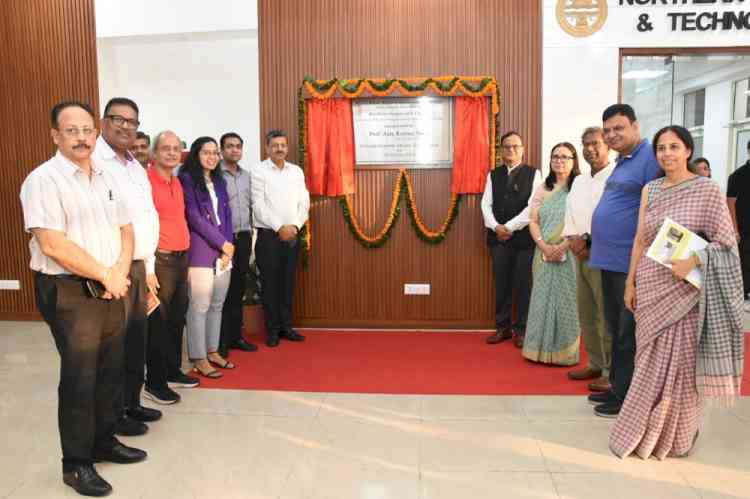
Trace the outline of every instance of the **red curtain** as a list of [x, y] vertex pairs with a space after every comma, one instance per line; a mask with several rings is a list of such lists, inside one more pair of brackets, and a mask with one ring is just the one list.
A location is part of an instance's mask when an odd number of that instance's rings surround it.
[[489, 115], [487, 97], [468, 97], [460, 96], [455, 98], [454, 151], [454, 157], [451, 189], [454, 194], [466, 194], [483, 193], [487, 175], [490, 169]]
[[310, 99], [306, 101], [307, 111], [307, 184], [309, 192], [314, 195], [337, 196], [354, 193], [354, 168], [355, 158], [351, 99], [333, 98], [331, 99]]

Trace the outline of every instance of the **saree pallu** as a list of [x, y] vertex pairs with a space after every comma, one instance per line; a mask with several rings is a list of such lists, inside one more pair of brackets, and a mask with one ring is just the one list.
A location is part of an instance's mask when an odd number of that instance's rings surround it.
[[736, 242], [723, 196], [715, 183], [707, 179], [697, 177], [672, 187], [664, 188], [665, 177], [648, 183], [648, 197], [641, 234], [645, 248], [635, 270], [636, 302], [634, 315], [636, 323], [636, 354], [634, 375], [626, 398], [610, 436], [610, 448], [616, 456], [625, 457], [634, 453], [644, 459], [686, 455], [691, 449], [697, 436], [701, 417], [701, 398], [696, 387], [696, 366], [700, 337], [699, 303], [701, 291], [684, 280], [675, 279], [670, 270], [645, 255], [667, 216], [710, 242], [708, 250], [729, 252]]
[[[572, 252], [567, 251], [565, 262], [543, 262], [542, 253], [537, 247], [533, 262], [533, 283], [522, 355], [529, 360], [542, 363], [562, 365], [573, 365], [578, 363], [580, 351], [580, 331], [577, 312], [577, 299], [576, 278]], [[549, 244], [561, 244], [568, 190], [563, 188], [545, 198], [539, 210], [539, 224], [543, 240]]]

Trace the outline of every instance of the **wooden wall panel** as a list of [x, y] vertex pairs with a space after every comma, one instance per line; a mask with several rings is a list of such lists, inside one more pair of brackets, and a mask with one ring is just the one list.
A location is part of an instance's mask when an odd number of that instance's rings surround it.
[[0, 280], [21, 280], [21, 291], [0, 290], [0, 319], [19, 319], [36, 317], [31, 276], [28, 266], [28, 236], [23, 230], [22, 213], [19, 198], [20, 185], [29, 172], [52, 155], [55, 149], [50, 137], [49, 111], [55, 102], [64, 99], [79, 99], [97, 107], [98, 97], [94, 0], [3, 0], [3, 15], [0, 19], [0, 112], [4, 122], [3, 139], [0, 143], [3, 179], [0, 183], [0, 210], [3, 222], [0, 227]]
[[[278, 127], [290, 132], [291, 162], [297, 159], [296, 92], [305, 74], [320, 79], [332, 78], [434, 76], [450, 75], [494, 75], [499, 82], [502, 102], [500, 130], [516, 129], [525, 137], [529, 162], [539, 164], [541, 131], [541, 2], [525, 0], [377, 0], [259, 0], [261, 132]], [[455, 224], [446, 242], [434, 247], [418, 240], [404, 210], [387, 246], [371, 251], [358, 245], [346, 228], [337, 200], [323, 198], [315, 201], [311, 214], [314, 240], [309, 270], [300, 272], [295, 315], [297, 324], [309, 326], [342, 326], [493, 327], [494, 288], [479, 207], [479, 196], [466, 196]], [[370, 235], [383, 225], [390, 201], [395, 171], [358, 171], [355, 210]], [[413, 172], [419, 208], [430, 227], [436, 227], [445, 215], [449, 199], [449, 170], [422, 170]], [[403, 283], [424, 282], [432, 284], [432, 296], [403, 296]]]

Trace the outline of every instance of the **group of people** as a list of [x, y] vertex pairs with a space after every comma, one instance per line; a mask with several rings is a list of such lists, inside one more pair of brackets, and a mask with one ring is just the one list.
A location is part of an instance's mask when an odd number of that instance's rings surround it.
[[[174, 389], [199, 386], [199, 377], [221, 379], [225, 370], [238, 367], [228, 359], [230, 349], [258, 350], [242, 336], [243, 299], [249, 270], [253, 229], [257, 230], [256, 260], [261, 276], [261, 297], [266, 319], [268, 347], [278, 347], [280, 338], [303, 342], [304, 337], [292, 328], [292, 302], [299, 232], [308, 218], [309, 198], [301, 168], [285, 161], [288, 149], [287, 134], [277, 129], [265, 137], [268, 159], [246, 170], [240, 167], [244, 140], [235, 132], [224, 133], [218, 142], [210, 136], [196, 139], [183, 159], [183, 143], [174, 131], [159, 132], [153, 140], [139, 131], [139, 108], [133, 100], [120, 97], [109, 100], [101, 118], [101, 134], [97, 134], [94, 112], [86, 103], [64, 100], [51, 109], [51, 134], [58, 152], [28, 175], [20, 190], [25, 229], [32, 234], [30, 249], [37, 307], [51, 331], [61, 359], [58, 409], [63, 481], [82, 495], [104, 496], [113, 489], [97, 472], [93, 462], [133, 463], [147, 459], [146, 451], [122, 444], [115, 435], [133, 436], [146, 434], [149, 424], [162, 419], [161, 411], [141, 406], [141, 395], [159, 404], [175, 404], [182, 398]], [[192, 368], [190, 375], [182, 371], [183, 330], [187, 335], [187, 351]]]
[[[51, 134], [58, 152], [28, 175], [21, 189], [25, 229], [31, 233], [30, 250], [37, 306], [53, 335], [61, 359], [58, 412], [64, 482], [83, 495], [105, 496], [112, 488], [94, 469], [94, 461], [129, 463], [145, 460], [147, 452], [122, 444], [115, 435], [142, 435], [163, 413], [141, 405], [141, 395], [163, 405], [181, 401], [175, 389], [199, 386], [199, 377], [216, 379], [237, 366], [228, 359], [230, 349], [257, 350], [242, 337], [242, 308], [254, 232], [268, 347], [278, 347], [280, 339], [303, 341], [304, 337], [292, 328], [292, 301], [300, 232], [308, 217], [310, 202], [302, 169], [286, 161], [289, 143], [284, 132], [274, 129], [265, 136], [268, 159], [246, 170], [240, 167], [244, 140], [235, 132], [195, 139], [185, 157], [180, 137], [171, 130], [150, 137], [139, 131], [139, 107], [129, 98], [112, 98], [105, 107], [98, 135], [93, 111], [85, 102], [61, 101], [51, 110]], [[548, 175], [523, 162], [524, 146], [521, 135], [510, 131], [501, 137], [502, 163], [489, 173], [481, 204], [496, 283], [496, 332], [486, 340], [493, 345], [511, 339], [526, 359], [544, 364], [577, 365], [582, 335], [589, 365], [569, 373], [571, 379], [590, 380], [595, 415], [617, 418], [609, 445], [617, 456], [665, 457], [687, 455], [698, 435], [701, 404], [706, 396], [729, 402], [739, 393], [743, 359], [742, 307], [750, 280], [740, 269], [738, 246], [745, 248], [746, 185], [750, 162], [732, 174], [726, 200], [716, 183], [695, 173], [693, 139], [687, 130], [678, 126], [663, 127], [651, 141], [642, 138], [634, 109], [619, 103], [604, 110], [601, 127], [589, 127], [582, 133], [582, 153], [591, 170], [581, 174], [577, 147], [566, 141], [552, 147]], [[665, 266], [644, 255], [667, 216], [708, 240], [708, 247]], [[183, 329], [187, 331], [187, 351], [193, 372], [182, 372]], [[699, 289], [684, 278], [697, 267], [704, 276]], [[610, 150], [619, 154], [613, 165]]]
[[[528, 360], [548, 364], [577, 365], [582, 335], [589, 364], [567, 374], [573, 380], [591, 380], [589, 399], [597, 416], [617, 419], [611, 433], [610, 448], [619, 457], [635, 454], [643, 458], [687, 455], [698, 436], [702, 403], [708, 396], [730, 404], [739, 393], [744, 357], [742, 314], [750, 279], [741, 282], [742, 268], [750, 267], [750, 259], [740, 257], [738, 249], [749, 236], [744, 216], [749, 166], [743, 166], [731, 176], [726, 199], [716, 182], [710, 180], [710, 167], [704, 157], [690, 163], [695, 147], [690, 131], [674, 124], [657, 131], [652, 142], [642, 137], [634, 109], [625, 104], [615, 104], [603, 111], [601, 127], [588, 127], [581, 136], [582, 150], [591, 172], [581, 174], [576, 147], [567, 141], [555, 145], [551, 151], [548, 175], [543, 181], [538, 169], [523, 163], [523, 141], [517, 132], [509, 132], [501, 137], [502, 164], [489, 173], [481, 205], [496, 283], [496, 332], [486, 340], [492, 345], [511, 339]], [[666, 265], [645, 256], [667, 217], [708, 241], [707, 247]], [[700, 289], [685, 279], [696, 267], [703, 276]], [[610, 160], [610, 149], [618, 153], [614, 165]]]

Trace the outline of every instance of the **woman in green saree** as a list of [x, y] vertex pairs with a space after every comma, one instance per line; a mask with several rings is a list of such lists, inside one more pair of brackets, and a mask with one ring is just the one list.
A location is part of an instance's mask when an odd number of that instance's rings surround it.
[[536, 362], [561, 365], [578, 364], [580, 335], [576, 299], [576, 280], [573, 257], [568, 248], [568, 242], [562, 237], [567, 196], [574, 179], [580, 172], [577, 151], [571, 143], [563, 142], [553, 147], [550, 162], [550, 171], [544, 183], [538, 187], [532, 197], [529, 229], [537, 246], [533, 262], [533, 285], [523, 349], [523, 357]]

